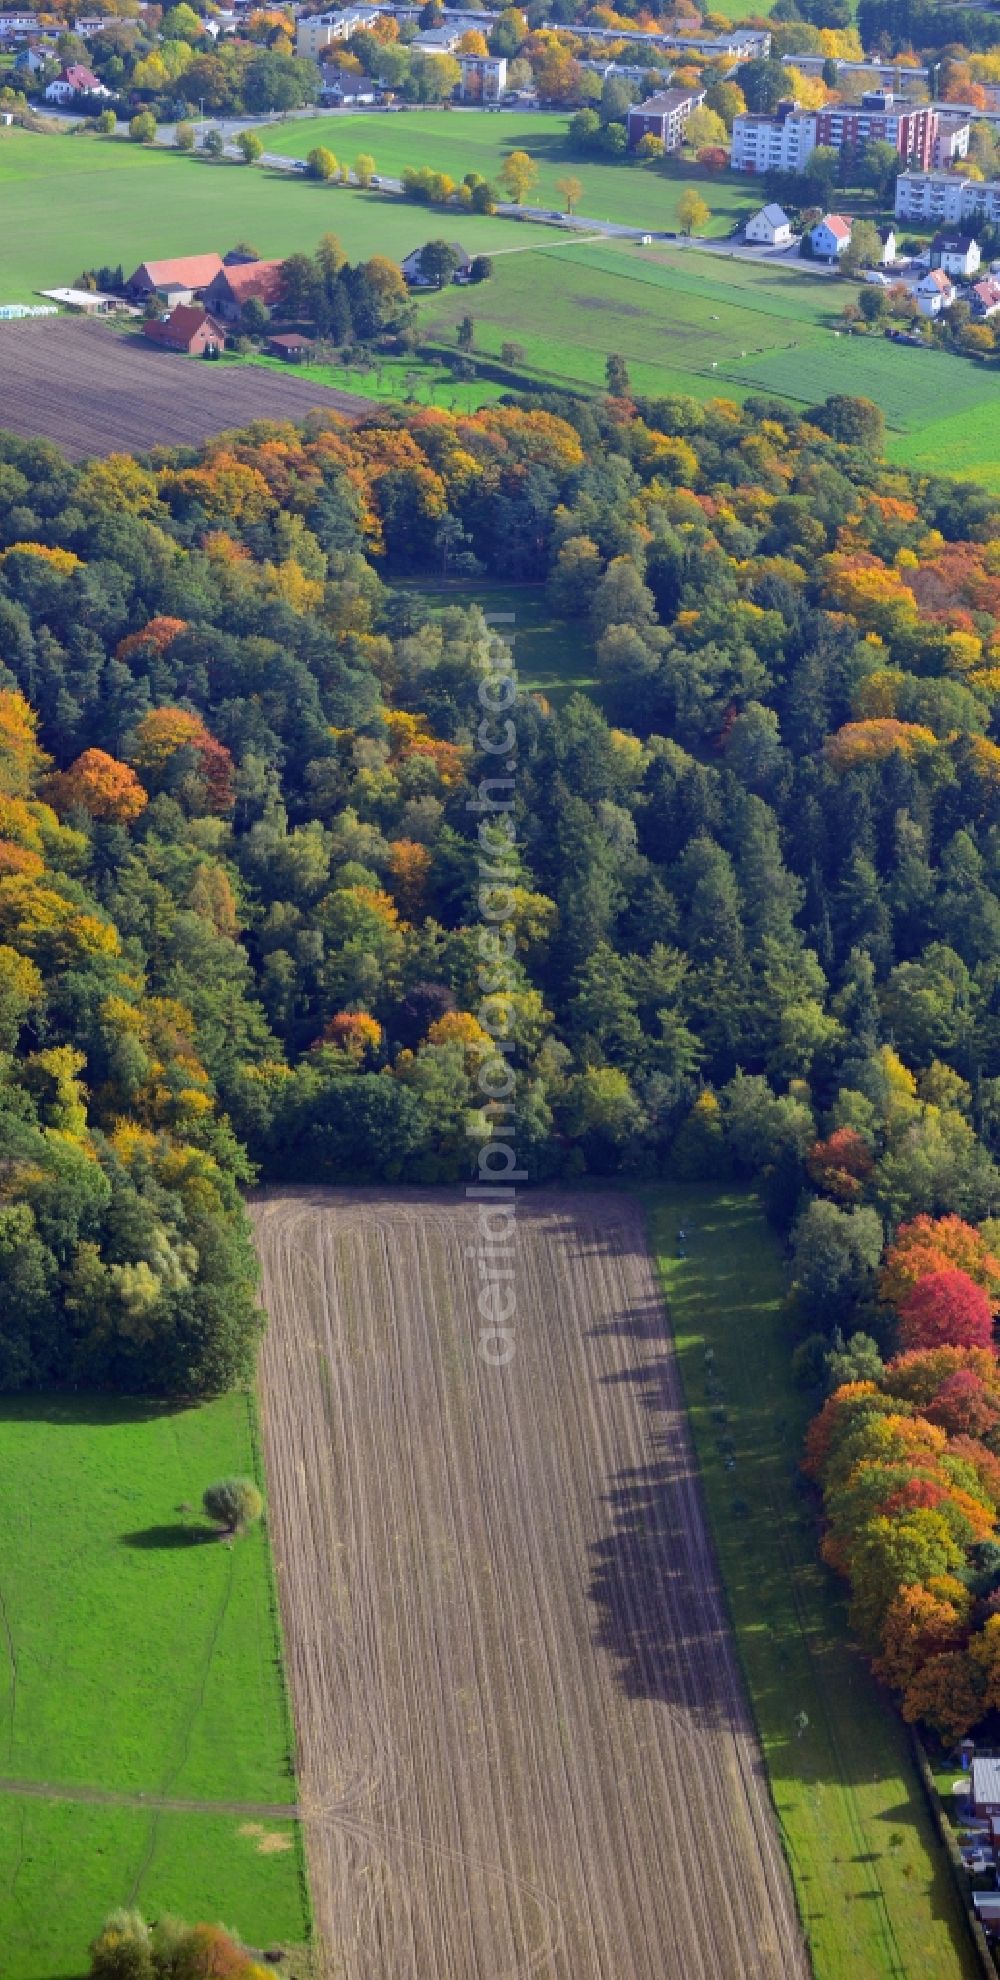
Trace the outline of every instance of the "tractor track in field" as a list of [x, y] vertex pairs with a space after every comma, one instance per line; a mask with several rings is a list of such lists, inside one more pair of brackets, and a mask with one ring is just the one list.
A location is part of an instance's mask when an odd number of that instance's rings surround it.
[[518, 1204], [516, 1355], [506, 1368], [490, 1367], [476, 1355], [477, 1211], [453, 1193], [301, 1190], [258, 1193], [252, 1204], [270, 1319], [261, 1372], [269, 1507], [297, 1732], [300, 1795], [318, 1934], [338, 1980], [618, 1980], [806, 1980], [809, 1966], [711, 1549], [675, 1359], [636, 1204], [623, 1195], [537, 1193]]

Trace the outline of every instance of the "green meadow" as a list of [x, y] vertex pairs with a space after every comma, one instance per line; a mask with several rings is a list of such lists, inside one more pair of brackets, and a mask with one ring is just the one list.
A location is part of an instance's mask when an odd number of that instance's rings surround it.
[[[569, 117], [549, 114], [453, 110], [386, 113], [341, 113], [292, 120], [267, 136], [267, 151], [301, 159], [317, 144], [328, 146], [342, 163], [350, 163], [363, 151], [375, 157], [377, 173], [397, 179], [406, 166], [428, 166], [460, 181], [472, 170], [493, 181], [511, 150], [527, 150], [540, 172], [526, 203], [562, 212], [565, 203], [556, 182], [566, 174], [579, 178], [584, 188], [576, 209], [579, 214], [657, 230], [677, 229], [677, 200], [685, 187], [694, 187], [706, 201], [713, 216], [705, 231], [722, 236], [759, 204], [750, 181], [727, 174], [708, 176], [695, 165], [670, 161], [665, 166], [582, 158], [571, 149], [567, 135]], [[465, 216], [455, 223], [464, 236]]]
[[[221, 1544], [197, 1511], [205, 1485], [220, 1474], [258, 1470], [253, 1410], [247, 1396], [234, 1394], [196, 1409], [171, 1409], [116, 1399], [69, 1396], [2, 1399], [0, 1427], [5, 1503], [0, 1535], [0, 1886], [4, 1892], [4, 1980], [61, 1980], [84, 1969], [86, 1946], [109, 1910], [127, 1901], [149, 1912], [224, 1919], [256, 1945], [304, 1942], [310, 1925], [298, 1826], [279, 1812], [295, 1802], [293, 1743], [281, 1661], [280, 1631], [266, 1533], [260, 1528], [231, 1546]], [[143, 1807], [145, 1797], [191, 1806]]]
[[[791, 1379], [781, 1250], [752, 1194], [720, 1185], [685, 1185], [648, 1191], [649, 1232], [671, 1318], [716, 1550], [768, 1772], [778, 1822], [818, 1980], [969, 1980], [978, 1970], [946, 1859], [933, 1830], [904, 1728], [885, 1694], [875, 1686], [852, 1640], [839, 1587], [818, 1559], [815, 1507], [798, 1470], [810, 1404]], [[686, 1229], [685, 1258], [677, 1257], [679, 1228]]]
[[[242, 238], [251, 241], [264, 256], [282, 257], [296, 251], [312, 251], [324, 231], [336, 231], [350, 257], [358, 259], [377, 251], [397, 260], [429, 237], [428, 215], [400, 201], [291, 177], [283, 168], [269, 172], [82, 134], [40, 135], [0, 128], [0, 203], [3, 213], [3, 250], [0, 262], [0, 301], [32, 300], [34, 290], [70, 284], [85, 266], [122, 263], [127, 273], [142, 260], [227, 248]], [[470, 252], [493, 251], [503, 243], [524, 244], [524, 226], [490, 217], [463, 218], [462, 235]]]

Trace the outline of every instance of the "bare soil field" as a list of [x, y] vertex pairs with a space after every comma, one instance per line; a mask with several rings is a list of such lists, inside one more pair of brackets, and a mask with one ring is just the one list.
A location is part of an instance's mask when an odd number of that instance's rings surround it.
[[809, 1969], [710, 1547], [671, 1340], [636, 1208], [625, 1196], [540, 1194], [519, 1205], [515, 1259], [516, 1353], [504, 1368], [479, 1355], [477, 1210], [448, 1192], [263, 1191], [252, 1205], [271, 1321], [261, 1368], [272, 1531], [297, 1725], [300, 1796], [326, 1973], [346, 1980], [746, 1980], [804, 1980]]
[[173, 354], [102, 322], [69, 317], [5, 323], [0, 328], [0, 426], [22, 437], [50, 439], [72, 459], [120, 451], [145, 452], [155, 447], [199, 444], [218, 432], [264, 418], [301, 422], [316, 406], [358, 417], [368, 408], [368, 401], [262, 367], [214, 364]]

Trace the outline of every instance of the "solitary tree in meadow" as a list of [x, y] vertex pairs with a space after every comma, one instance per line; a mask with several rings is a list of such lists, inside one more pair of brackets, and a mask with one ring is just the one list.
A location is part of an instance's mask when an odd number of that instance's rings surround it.
[[572, 175], [568, 175], [557, 179], [557, 189], [564, 200], [566, 214], [572, 214], [584, 190], [582, 181], [577, 177]]
[[261, 138], [254, 130], [244, 130], [239, 133], [236, 142], [245, 164], [254, 165], [259, 161], [263, 154], [264, 147]]
[[360, 153], [354, 162], [354, 176], [357, 184], [364, 189], [370, 186], [375, 172], [376, 161], [372, 155], [365, 153]]
[[244, 1477], [228, 1477], [211, 1484], [203, 1493], [203, 1505], [206, 1515], [220, 1525], [227, 1536], [241, 1533], [260, 1519], [263, 1509], [263, 1497], [254, 1480]]
[[629, 393], [630, 381], [626, 362], [622, 354], [612, 353], [607, 356], [605, 369], [607, 389], [612, 396], [623, 397]]
[[511, 152], [504, 162], [498, 175], [499, 181], [511, 202], [517, 205], [523, 204], [526, 197], [537, 181], [538, 167], [526, 151], [518, 149]]
[[704, 229], [711, 216], [710, 209], [704, 199], [691, 187], [684, 189], [678, 199], [677, 214], [681, 232], [689, 236]]
[[148, 144], [154, 141], [156, 134], [156, 120], [151, 111], [144, 110], [132, 118], [129, 125], [129, 135], [132, 141], [139, 144]]

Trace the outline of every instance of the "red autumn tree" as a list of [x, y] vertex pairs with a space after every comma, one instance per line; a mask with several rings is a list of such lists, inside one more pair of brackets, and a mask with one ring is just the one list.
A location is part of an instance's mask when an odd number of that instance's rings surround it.
[[1000, 1422], [1000, 1407], [979, 1376], [970, 1368], [957, 1371], [945, 1381], [925, 1411], [928, 1420], [940, 1424], [952, 1436], [967, 1435], [978, 1439], [983, 1437]]
[[132, 822], [142, 813], [148, 802], [147, 793], [131, 768], [100, 749], [92, 748], [80, 755], [66, 770], [49, 778], [44, 793], [58, 812], [81, 808], [96, 820], [126, 824]]
[[905, 1350], [930, 1349], [945, 1343], [967, 1347], [988, 1347], [992, 1339], [992, 1308], [986, 1292], [962, 1270], [954, 1268], [930, 1273], [915, 1286], [899, 1308], [900, 1339]]
[[814, 1143], [806, 1159], [807, 1171], [817, 1187], [841, 1202], [854, 1202], [861, 1196], [865, 1181], [872, 1175], [874, 1163], [870, 1148], [862, 1135], [848, 1126], [836, 1130], [827, 1138]]

